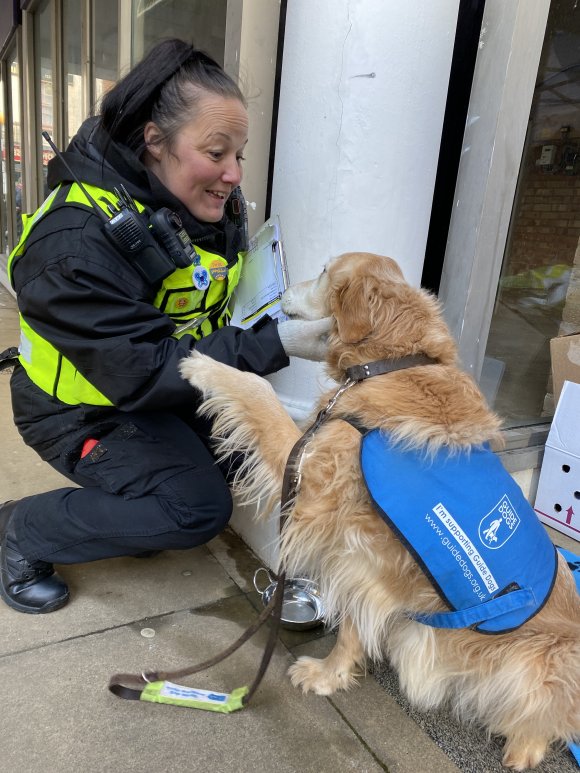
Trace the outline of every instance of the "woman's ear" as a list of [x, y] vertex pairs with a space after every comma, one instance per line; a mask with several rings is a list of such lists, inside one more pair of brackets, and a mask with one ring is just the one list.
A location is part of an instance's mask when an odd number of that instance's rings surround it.
[[162, 135], [157, 125], [154, 122], [150, 121], [144, 126], [144, 139], [147, 151], [156, 161], [160, 160], [162, 152]]

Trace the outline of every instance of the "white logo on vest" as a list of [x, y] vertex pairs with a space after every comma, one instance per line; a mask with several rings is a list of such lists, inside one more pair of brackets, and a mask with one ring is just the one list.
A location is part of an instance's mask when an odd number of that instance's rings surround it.
[[490, 549], [495, 550], [501, 548], [516, 531], [520, 523], [520, 519], [516, 511], [508, 497], [504, 495], [497, 504], [482, 520], [479, 525], [479, 537], [483, 545]]

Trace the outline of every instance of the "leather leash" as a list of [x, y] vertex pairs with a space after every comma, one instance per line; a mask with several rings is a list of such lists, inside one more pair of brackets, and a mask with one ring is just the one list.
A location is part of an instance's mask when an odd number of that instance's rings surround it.
[[[159, 671], [143, 672], [139, 675], [119, 673], [110, 677], [108, 688], [113, 694], [124, 699], [176, 704], [228, 713], [247, 706], [265, 675], [277, 640], [283, 603], [285, 572], [282, 571], [276, 578], [277, 585], [271, 600], [258, 617], [235, 642], [216, 656], [193, 666], [171, 671]], [[300, 487], [302, 462], [305, 448], [316, 432], [327, 419], [340, 396], [354, 385], [367, 378], [410, 367], [437, 363], [432, 358], [419, 354], [392, 360], [380, 360], [352, 367], [346, 369], [346, 378], [327, 404], [317, 415], [315, 420], [294, 445], [289, 455], [284, 472], [281, 495], [281, 531], [288, 514], [288, 506], [295, 499]], [[172, 684], [170, 680], [179, 679], [207, 669], [226, 659], [255, 634], [271, 616], [270, 632], [256, 677], [250, 686], [239, 688], [230, 694], [209, 693], [209, 699], [218, 698], [217, 706], [214, 700], [208, 705], [207, 691], [197, 690]]]
[[109, 683], [109, 690], [118, 697], [131, 700], [144, 700], [143, 693], [147, 685], [182, 678], [207, 669], [222, 661], [238, 649], [256, 633], [268, 619], [272, 615], [272, 623], [268, 640], [265, 648], [257, 675], [249, 688], [244, 688], [244, 693], [241, 697], [241, 707], [247, 705], [260, 683], [268, 667], [278, 634], [282, 605], [284, 585], [284, 573], [278, 576], [276, 589], [270, 601], [253, 624], [247, 628], [235, 642], [216, 656], [193, 666], [171, 671], [161, 671], [143, 672], [139, 675], [118, 673], [111, 676]]

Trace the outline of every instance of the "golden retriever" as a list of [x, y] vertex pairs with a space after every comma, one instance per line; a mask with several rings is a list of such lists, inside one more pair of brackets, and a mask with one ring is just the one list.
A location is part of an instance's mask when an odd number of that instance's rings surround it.
[[[538, 765], [552, 742], [569, 742], [580, 734], [580, 604], [572, 574], [561, 556], [554, 588], [542, 610], [513, 632], [486, 636], [471, 629], [450, 630], [431, 627], [411, 619], [412, 613], [448, 609], [409, 552], [373, 508], [361, 475], [359, 456], [361, 433], [341, 417], [353, 418], [365, 427], [382, 428], [403, 445], [427, 451], [468, 449], [491, 441], [501, 443], [499, 418], [491, 412], [473, 379], [459, 368], [456, 347], [433, 296], [406, 283], [399, 267], [392, 259], [366, 253], [347, 253], [330, 261], [318, 279], [293, 286], [283, 296], [283, 309], [290, 315], [312, 320], [333, 315], [326, 366], [329, 376], [342, 384], [348, 366], [423, 353], [437, 362], [426, 367], [411, 367], [363, 380], [341, 394], [328, 419], [309, 441], [301, 465], [301, 481], [281, 538], [281, 560], [288, 574], [306, 572], [320, 583], [330, 625], [340, 625], [336, 644], [329, 656], [322, 660], [302, 656], [289, 670], [292, 684], [324, 696], [353, 686], [367, 659], [389, 658], [411, 703], [424, 710], [448, 702], [462, 721], [472, 721], [505, 738], [503, 764], [520, 771]], [[242, 451], [246, 459], [238, 471], [236, 486], [246, 502], [263, 502], [279, 496], [285, 468], [292, 447], [302, 434], [283, 408], [267, 380], [230, 368], [194, 351], [180, 364], [181, 374], [205, 395], [201, 411], [212, 418], [219, 455]], [[336, 389], [321, 396], [318, 410], [326, 406]]]

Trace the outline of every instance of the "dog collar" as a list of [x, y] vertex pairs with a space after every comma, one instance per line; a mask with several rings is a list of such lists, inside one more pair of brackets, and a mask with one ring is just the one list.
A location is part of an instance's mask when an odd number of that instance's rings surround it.
[[423, 354], [416, 354], [394, 359], [384, 359], [350, 367], [346, 369], [346, 378], [328, 403], [318, 414], [314, 422], [297, 441], [291, 451], [285, 469], [282, 488], [281, 508], [283, 517], [288, 503], [297, 495], [301, 478], [301, 466], [304, 448], [318, 429], [328, 418], [339, 397], [350, 388], [366, 378], [420, 365], [436, 364], [437, 361]]
[[438, 361], [423, 354], [416, 354], [394, 359], [384, 359], [350, 367], [345, 370], [347, 378], [357, 382], [370, 377], [417, 366], [437, 364]]

